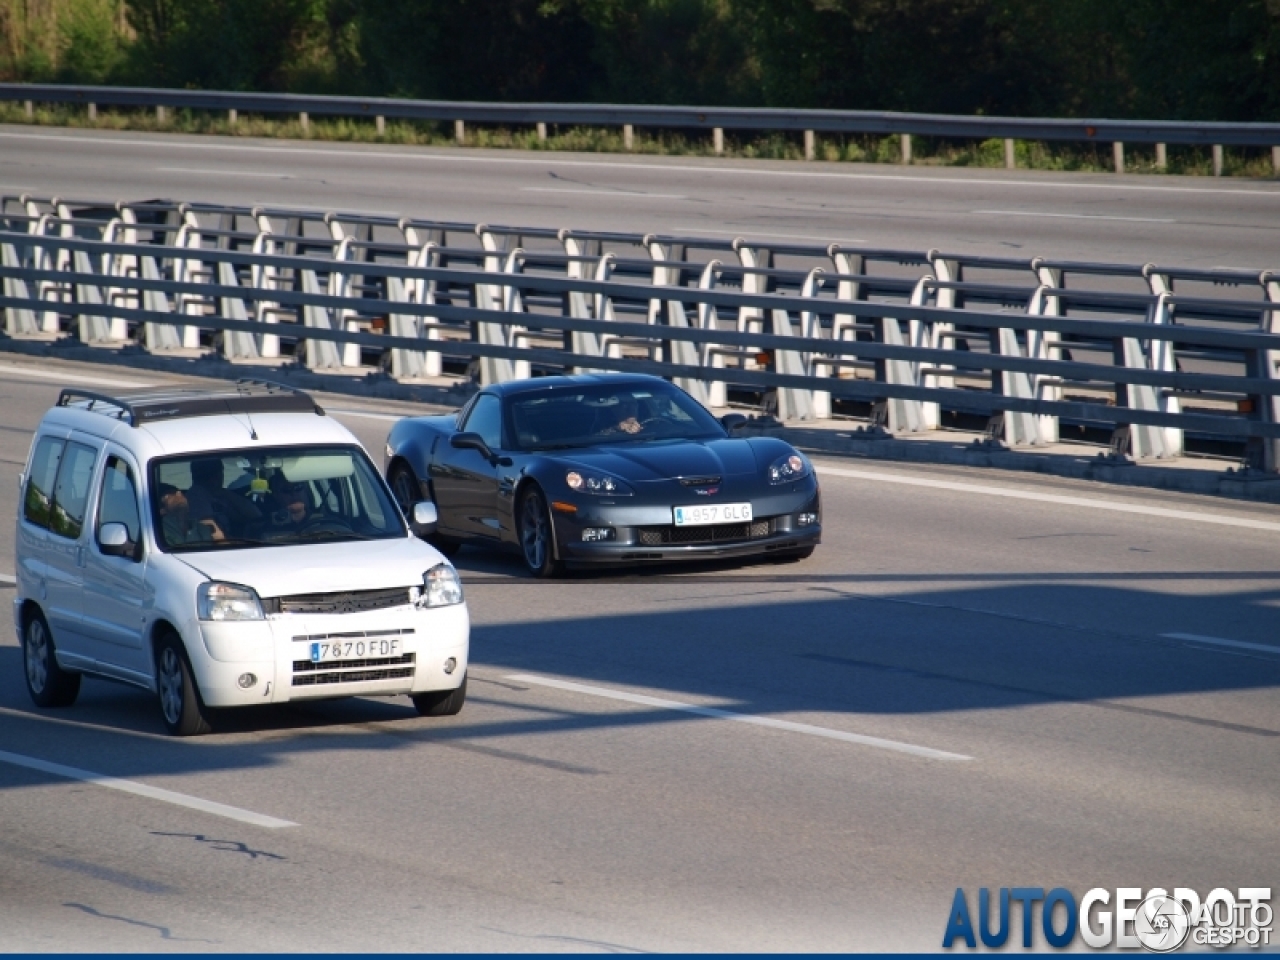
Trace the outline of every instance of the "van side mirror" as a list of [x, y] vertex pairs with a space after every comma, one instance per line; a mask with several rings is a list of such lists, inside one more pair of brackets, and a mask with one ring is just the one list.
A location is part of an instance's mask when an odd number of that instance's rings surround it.
[[115, 556], [137, 561], [138, 544], [130, 539], [126, 525], [118, 522], [110, 522], [102, 525], [98, 533], [98, 543], [101, 553], [108, 556]]
[[412, 506], [410, 525], [413, 532], [416, 536], [424, 538], [433, 535], [436, 531], [438, 520], [438, 513], [435, 504], [429, 501], [419, 501]]

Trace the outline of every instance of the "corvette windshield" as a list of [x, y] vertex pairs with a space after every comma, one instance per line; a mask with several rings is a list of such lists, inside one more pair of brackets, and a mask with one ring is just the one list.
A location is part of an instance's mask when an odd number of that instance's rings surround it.
[[595, 385], [515, 395], [507, 403], [512, 431], [518, 450], [539, 450], [677, 439], [705, 440], [725, 437], [725, 431], [714, 417], [684, 392], [665, 383]]
[[406, 536], [403, 520], [363, 451], [354, 447], [288, 447], [204, 453], [156, 460], [151, 467], [150, 497], [155, 531], [161, 548], [170, 552], [187, 552], [337, 541], [381, 539]]

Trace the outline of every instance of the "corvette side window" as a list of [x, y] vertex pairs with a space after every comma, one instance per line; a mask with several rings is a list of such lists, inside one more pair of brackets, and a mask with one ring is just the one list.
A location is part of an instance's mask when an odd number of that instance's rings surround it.
[[494, 450], [502, 448], [501, 403], [497, 397], [490, 395], [480, 395], [466, 420], [465, 431], [479, 434], [488, 446]]

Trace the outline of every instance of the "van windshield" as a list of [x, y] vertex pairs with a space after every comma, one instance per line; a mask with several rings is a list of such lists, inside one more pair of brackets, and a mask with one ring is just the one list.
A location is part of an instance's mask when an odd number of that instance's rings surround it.
[[356, 446], [258, 448], [181, 456], [154, 460], [150, 472], [150, 500], [157, 540], [163, 551], [186, 552], [260, 547], [331, 541], [383, 539], [407, 536], [403, 519], [364, 452]]

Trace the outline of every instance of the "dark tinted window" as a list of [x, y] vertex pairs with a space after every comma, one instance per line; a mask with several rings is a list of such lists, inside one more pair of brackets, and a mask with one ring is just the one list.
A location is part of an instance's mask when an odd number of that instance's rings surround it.
[[110, 456], [107, 461], [102, 481], [97, 527], [100, 532], [104, 524], [115, 522], [122, 523], [127, 527], [130, 540], [136, 543], [140, 541], [140, 521], [135, 480], [127, 463], [117, 456]]
[[678, 439], [704, 440], [725, 437], [724, 429], [714, 417], [687, 394], [672, 385], [658, 381], [573, 385], [575, 386], [515, 395], [508, 400], [512, 428], [517, 448], [527, 450], [564, 448]]
[[466, 420], [463, 431], [478, 433], [491, 449], [502, 449], [501, 402], [496, 396], [485, 394], [478, 397]]
[[24, 498], [24, 517], [26, 521], [47, 529], [50, 519], [54, 484], [65, 443], [61, 438], [44, 437], [38, 443], [32, 456]]
[[58, 472], [54, 488], [54, 500], [49, 528], [55, 534], [72, 539], [78, 539], [82, 532], [92, 476], [98, 450], [81, 444], [72, 442], [67, 444]]

